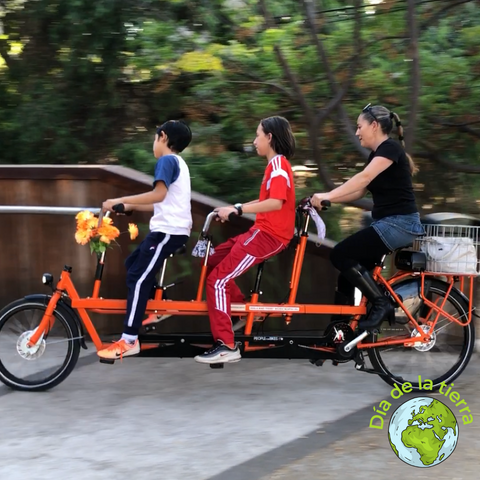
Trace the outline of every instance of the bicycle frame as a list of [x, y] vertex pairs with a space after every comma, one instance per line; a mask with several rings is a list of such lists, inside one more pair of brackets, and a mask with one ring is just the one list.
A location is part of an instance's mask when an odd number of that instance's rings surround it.
[[[261, 314], [276, 317], [283, 316], [287, 326], [294, 315], [310, 314], [352, 315], [351, 327], [354, 331], [358, 321], [366, 312], [367, 299], [363, 297], [359, 306], [345, 306], [326, 304], [298, 304], [296, 300], [308, 237], [309, 213], [302, 210], [303, 221], [293, 263], [290, 280], [288, 301], [284, 304], [259, 302], [261, 276], [263, 271], [263, 263], [259, 265], [255, 285], [249, 302], [231, 305], [232, 316], [247, 314], [246, 324], [243, 335], [239, 336], [244, 342], [244, 352], [255, 352], [261, 350], [273, 349], [285, 343], [291, 337], [265, 336], [256, 337], [252, 335], [254, 316]], [[108, 314], [126, 313], [127, 301], [123, 299], [105, 299], [99, 296], [105, 260], [105, 253], [98, 259], [92, 296], [85, 298], [80, 297], [71, 278], [72, 267], [65, 266], [41, 321], [37, 329], [30, 338], [29, 345], [33, 347], [52, 326], [53, 314], [57, 303], [64, 295], [70, 298], [72, 308], [76, 310], [97, 351], [105, 347], [87, 311]], [[467, 322], [462, 322], [442, 310], [449, 295], [447, 294], [441, 305], [436, 305], [425, 297], [425, 281], [430, 276], [446, 276], [437, 274], [400, 272], [387, 280], [381, 276], [385, 256], [380, 265], [375, 268], [373, 276], [384, 287], [403, 310], [418, 333], [414, 343], [411, 338], [386, 338], [374, 343], [358, 341], [357, 349], [364, 349], [399, 344], [412, 347], [416, 342], [429, 342], [430, 338], [423, 330], [396, 294], [392, 286], [397, 282], [408, 277], [421, 277], [421, 297], [427, 306], [436, 314], [434, 320], [427, 319], [427, 323], [434, 328], [441, 314], [449, 320], [466, 326], [472, 318], [473, 277], [466, 275], [470, 280], [470, 300], [469, 317]], [[154, 298], [147, 302], [146, 313], [161, 315], [183, 315], [205, 316], [208, 311], [206, 302], [202, 298], [206, 278], [208, 257], [212, 240], [208, 233], [210, 223], [216, 214], [212, 212], [207, 217], [201, 236], [208, 241], [205, 257], [201, 269], [196, 297], [192, 300], [164, 300], [163, 293], [170, 285], [163, 285], [167, 262], [166, 258], [161, 270], [159, 284]], [[335, 353], [335, 348], [315, 345], [315, 337], [304, 337], [297, 337], [297, 346], [322, 352]], [[208, 336], [171, 333], [162, 337], [176, 339], [181, 335], [182, 339], [190, 338], [192, 345], [209, 345]], [[140, 343], [142, 350], [148, 350], [159, 346], [159, 338], [154, 335]], [[450, 274], [448, 281], [451, 290], [458, 279]], [[310, 346], [300, 345], [300, 342], [310, 340]], [[460, 283], [463, 289], [464, 277]]]

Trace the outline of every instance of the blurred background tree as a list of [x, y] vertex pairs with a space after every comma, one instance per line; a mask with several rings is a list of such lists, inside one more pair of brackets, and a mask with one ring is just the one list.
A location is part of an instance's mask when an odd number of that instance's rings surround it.
[[[366, 103], [383, 104], [399, 113], [406, 128], [407, 147], [421, 168], [415, 179], [418, 203], [424, 213], [442, 210], [478, 214], [480, 194], [480, 163], [480, 1], [469, 0], [351, 0], [348, 4], [335, 0], [123, 0], [0, 0], [0, 163], [117, 163], [152, 174], [154, 162], [150, 148], [156, 126], [171, 118], [182, 118], [191, 125], [195, 138], [184, 156], [190, 165], [194, 190], [231, 202], [256, 198], [264, 166], [251, 147], [259, 119], [271, 115], [283, 115], [291, 122], [299, 145], [293, 162], [299, 197], [339, 185], [362, 167], [367, 155], [354, 136], [357, 116]], [[358, 210], [337, 207], [329, 219], [329, 237], [338, 239], [358, 222]], [[368, 199], [355, 205], [369, 209]]]

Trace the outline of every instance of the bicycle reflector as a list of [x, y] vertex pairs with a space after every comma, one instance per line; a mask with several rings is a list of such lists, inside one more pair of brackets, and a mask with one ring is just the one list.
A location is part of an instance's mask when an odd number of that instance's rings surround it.
[[49, 273], [44, 273], [42, 276], [42, 283], [45, 285], [49, 285], [53, 284], [53, 275]]

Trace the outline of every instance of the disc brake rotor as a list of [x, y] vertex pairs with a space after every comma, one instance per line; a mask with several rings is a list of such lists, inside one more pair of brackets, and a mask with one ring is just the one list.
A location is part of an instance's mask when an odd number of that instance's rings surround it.
[[[430, 332], [431, 327], [427, 325], [421, 325], [420, 327], [424, 333], [430, 335], [430, 339], [427, 343], [421, 342], [416, 342], [412, 345], [417, 351], [424, 352], [431, 350], [435, 344], [436, 340], [436, 332]], [[414, 329], [411, 334], [412, 338], [416, 337], [420, 337], [420, 332], [416, 329]]]
[[18, 354], [24, 359], [29, 360], [33, 360], [37, 359], [42, 356], [44, 352], [46, 347], [46, 343], [42, 335], [36, 344], [30, 347], [28, 343], [30, 339], [36, 330], [27, 331], [20, 335], [16, 344]]

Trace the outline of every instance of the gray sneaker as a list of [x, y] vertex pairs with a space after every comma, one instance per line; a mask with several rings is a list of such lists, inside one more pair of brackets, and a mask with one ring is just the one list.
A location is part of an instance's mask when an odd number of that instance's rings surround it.
[[219, 339], [211, 348], [202, 354], [195, 357], [194, 356], [194, 360], [199, 363], [209, 364], [226, 363], [232, 363], [240, 361], [241, 357], [240, 351], [238, 346], [232, 349], [226, 345]]

